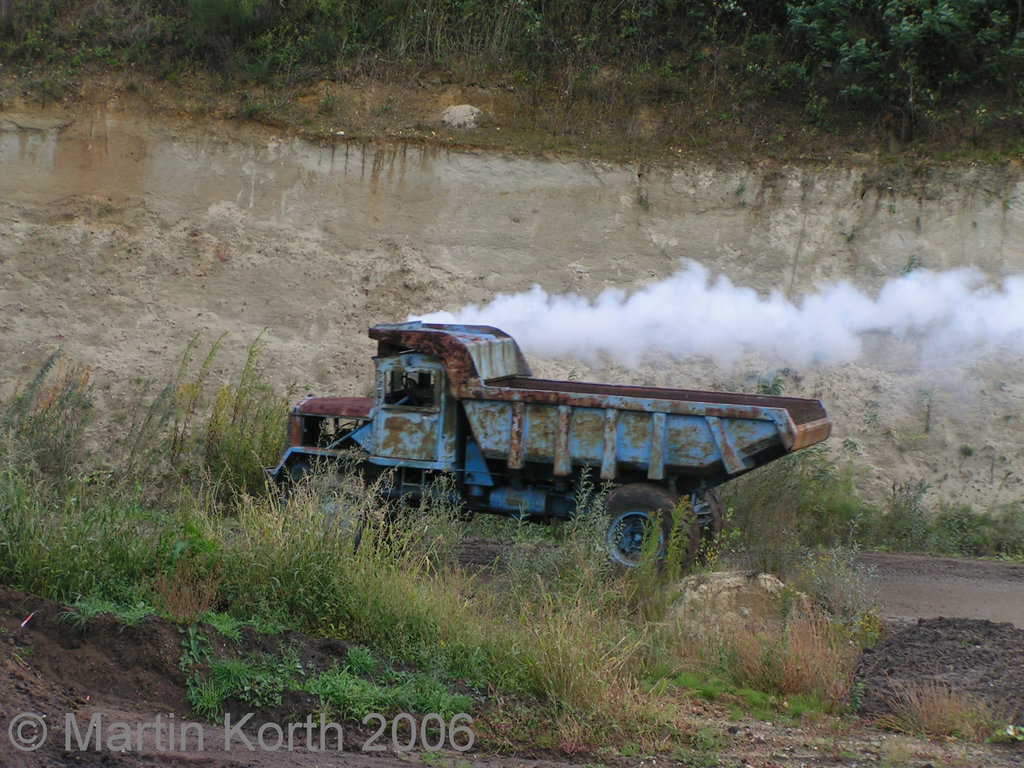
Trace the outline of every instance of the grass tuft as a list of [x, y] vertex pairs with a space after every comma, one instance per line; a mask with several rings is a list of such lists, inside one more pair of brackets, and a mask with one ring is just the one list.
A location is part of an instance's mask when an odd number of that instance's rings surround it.
[[912, 683], [894, 682], [888, 702], [890, 712], [877, 718], [881, 727], [897, 732], [935, 736], [955, 736], [970, 739], [982, 739], [994, 732], [999, 723], [990, 709], [980, 701], [957, 691], [938, 681]]

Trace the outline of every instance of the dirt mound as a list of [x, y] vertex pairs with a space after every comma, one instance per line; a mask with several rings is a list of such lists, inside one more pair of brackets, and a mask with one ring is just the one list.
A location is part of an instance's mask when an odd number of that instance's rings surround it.
[[86, 696], [113, 695], [120, 699], [171, 710], [184, 709], [184, 676], [178, 665], [181, 649], [181, 637], [173, 627], [163, 621], [147, 620], [135, 626], [127, 626], [110, 614], [102, 613], [84, 622], [64, 605], [0, 586], [0, 627], [4, 627], [3, 640], [17, 657], [19, 647], [30, 648], [26, 657], [37, 671], [48, 678], [60, 680], [67, 690], [84, 700]]
[[1024, 724], [1024, 631], [1008, 623], [997, 623], [985, 620], [940, 618], [920, 619], [916, 624], [898, 632], [864, 653], [855, 675], [863, 693], [860, 711], [863, 715], [876, 717], [897, 713], [901, 697], [923, 685], [939, 685], [983, 702], [998, 716], [1016, 724]]
[[[110, 613], [100, 613], [85, 620], [65, 605], [0, 585], [0, 723], [5, 731], [23, 712], [41, 718], [48, 738], [39, 751], [23, 752], [11, 748], [10, 736], [0, 731], [0, 766], [18, 768], [23, 766], [91, 765], [92, 752], [75, 751], [70, 757], [60, 747], [65, 744], [66, 716], [71, 713], [82, 727], [97, 713], [108, 721], [137, 722], [150, 721], [155, 714], [175, 713], [182, 718], [195, 719], [186, 701], [186, 675], [180, 664], [187, 635], [165, 620], [151, 615], [135, 626], [127, 626]], [[280, 653], [283, 646], [293, 647], [303, 668], [325, 669], [344, 656], [349, 646], [341, 641], [309, 637], [290, 630], [270, 637], [244, 627], [237, 642], [227, 641], [206, 624], [201, 627], [217, 657]], [[285, 722], [297, 712], [312, 711], [315, 705], [310, 696], [288, 691], [284, 708], [254, 708], [233, 700], [224, 703], [237, 722], [248, 711], [254, 711], [253, 728], [265, 722]], [[22, 734], [30, 741], [41, 729], [35, 721]], [[107, 754], [97, 759], [109, 763]]]
[[[687, 577], [679, 584], [682, 595], [672, 614], [677, 617], [700, 617], [705, 620], [712, 616], [716, 622], [741, 625], [751, 617], [778, 614], [780, 603], [784, 598], [786, 586], [775, 576], [765, 573], [743, 573], [732, 571], [698, 573]], [[791, 589], [786, 598], [796, 604], [807, 605], [807, 597]]]

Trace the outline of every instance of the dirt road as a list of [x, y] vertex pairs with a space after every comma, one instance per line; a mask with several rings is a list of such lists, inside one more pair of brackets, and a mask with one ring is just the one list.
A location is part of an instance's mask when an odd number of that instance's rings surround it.
[[866, 553], [862, 555], [862, 562], [874, 568], [878, 576], [879, 598], [885, 619], [908, 621], [942, 616], [1008, 622], [1024, 630], [1024, 564], [1011, 562], [974, 560], [908, 554]]

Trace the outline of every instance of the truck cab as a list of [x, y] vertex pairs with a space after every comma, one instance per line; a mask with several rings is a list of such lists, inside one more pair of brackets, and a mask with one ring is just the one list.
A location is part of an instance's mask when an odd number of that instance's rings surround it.
[[449, 472], [455, 470], [457, 457], [457, 403], [449, 395], [447, 377], [443, 363], [430, 355], [417, 352], [375, 357], [375, 383], [372, 463], [382, 466], [402, 466]]

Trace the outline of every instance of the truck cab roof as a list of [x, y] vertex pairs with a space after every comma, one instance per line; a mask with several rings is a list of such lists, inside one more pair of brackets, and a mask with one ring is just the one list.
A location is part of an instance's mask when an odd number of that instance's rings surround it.
[[378, 356], [390, 356], [410, 351], [425, 353], [442, 360], [453, 388], [516, 377], [530, 377], [532, 373], [518, 345], [511, 336], [497, 328], [479, 325], [451, 325], [429, 324], [416, 321], [399, 324], [379, 324], [369, 328], [369, 337], [378, 341]]

